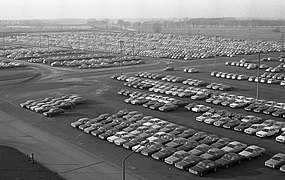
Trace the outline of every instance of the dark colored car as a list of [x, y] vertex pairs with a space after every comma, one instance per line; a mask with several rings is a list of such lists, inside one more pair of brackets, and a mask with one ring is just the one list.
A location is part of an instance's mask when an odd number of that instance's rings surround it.
[[264, 114], [271, 114], [279, 109], [280, 108], [275, 107], [271, 107], [263, 111]]
[[208, 150], [208, 151], [201, 155], [199, 156], [203, 159], [206, 159], [214, 161], [222, 157], [226, 152], [225, 152], [222, 150], [218, 148], [212, 148]]
[[177, 150], [182, 150], [187, 151], [191, 150], [196, 147], [196, 146], [200, 144], [199, 142], [192, 140], [187, 140], [184, 144], [178, 147], [177, 146]]
[[220, 139], [216, 142], [212, 144], [211, 143], [211, 147], [221, 148], [227, 145], [229, 143], [233, 141], [229, 138], [222, 138]]
[[57, 108], [54, 108], [50, 109], [50, 110], [43, 113], [44, 116], [49, 117], [61, 115], [65, 112], [64, 109]]
[[202, 176], [207, 173], [214, 172], [216, 172], [218, 168], [218, 164], [213, 161], [209, 160], [203, 160], [198, 163], [198, 164], [194, 166], [189, 169], [189, 172], [196, 175]]
[[252, 111], [257, 108], [260, 107], [260, 104], [250, 104], [249, 106], [245, 107], [245, 110], [248, 111]]
[[223, 125], [224, 128], [231, 129], [240, 124], [241, 122], [241, 121], [237, 119], [233, 119], [231, 120], [227, 123]]
[[208, 134], [202, 131], [199, 132], [195, 133], [195, 134], [187, 139], [191, 140], [198, 141], [206, 137], [207, 135]]
[[162, 161], [166, 158], [172, 155], [176, 150], [176, 148], [170, 147], [165, 147], [163, 148], [157, 152], [151, 155], [152, 157], [153, 158], [157, 160], [162, 160]]
[[229, 168], [229, 166], [231, 166], [235, 164], [241, 164], [243, 160], [243, 157], [241, 155], [231, 152], [229, 153], [228, 153], [224, 155], [219, 159], [215, 161], [218, 165], [220, 167]]
[[240, 124], [234, 127], [235, 132], [236, 131], [241, 131], [239, 132], [245, 131], [243, 130], [251, 126], [253, 124], [249, 122], [241, 122]]
[[107, 139], [108, 137], [114, 135], [117, 131], [118, 133], [118, 129], [114, 128], [112, 129], [106, 131], [106, 132], [99, 134], [99, 138], [102, 139]]
[[146, 102], [148, 103], [143, 104], [143, 107], [148, 108], [156, 103], [158, 101], [151, 101], [153, 100]]
[[154, 144], [142, 150], [141, 153], [142, 154], [146, 156], [150, 156], [155, 153], [162, 149], [164, 146], [161, 144]]
[[179, 161], [175, 163], [175, 167], [179, 168], [180, 169], [188, 170], [191, 167], [195, 165], [202, 160], [202, 158], [198, 156], [194, 155], [190, 154], [192, 155], [187, 156], [180, 161]]
[[177, 135], [177, 137], [181, 137], [188, 138], [192, 136], [196, 133], [196, 130], [192, 129], [187, 129], [185, 130], [181, 133]]
[[130, 141], [123, 144], [123, 147], [127, 149], [130, 149], [134, 146], [139, 144], [144, 141], [146, 140], [143, 138], [138, 137], [136, 138], [135, 138], [131, 140]]
[[177, 135], [181, 133], [187, 129], [187, 128], [183, 126], [179, 126], [177, 127], [173, 130], [168, 133], [170, 134]]
[[148, 107], [153, 110], [158, 110], [159, 107], [161, 107], [166, 103], [160, 102], [156, 102], [156, 103]]
[[256, 108], [252, 110], [257, 113], [261, 113], [269, 108], [270, 108], [270, 106], [264, 105], [260, 105]]
[[182, 145], [186, 143], [188, 140], [182, 137], [179, 137], [172, 140], [172, 141], [165, 144], [165, 146], [170, 147], [177, 148], [177, 147]]
[[220, 139], [219, 136], [215, 135], [209, 135], [207, 136], [203, 139], [199, 141], [199, 143], [204, 144], [208, 144], [209, 145], [219, 140]]

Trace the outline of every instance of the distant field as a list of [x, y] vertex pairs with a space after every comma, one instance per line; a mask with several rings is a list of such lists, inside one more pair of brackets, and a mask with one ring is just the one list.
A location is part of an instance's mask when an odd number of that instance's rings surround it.
[[[193, 28], [187, 29], [189, 28], [181, 29], [182, 28], [177, 29], [171, 28], [173, 29], [164, 29], [163, 28], [162, 33], [187, 34], [194, 35], [217, 36], [232, 38], [248, 39], [259, 40], [266, 40], [281, 41], [281, 34], [285, 32], [285, 27], [280, 27], [280, 32], [276, 32], [273, 30], [277, 27], [236, 27], [232, 28], [222, 27], [208, 27], [204, 28]], [[148, 31], [152, 31], [154, 30], [150, 28], [144, 30]]]

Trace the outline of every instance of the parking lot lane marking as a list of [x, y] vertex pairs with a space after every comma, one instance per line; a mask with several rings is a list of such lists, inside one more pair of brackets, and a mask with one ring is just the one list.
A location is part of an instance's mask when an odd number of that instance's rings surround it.
[[84, 132], [85, 131], [82, 132], [75, 137], [75, 139], [76, 139], [81, 136]]

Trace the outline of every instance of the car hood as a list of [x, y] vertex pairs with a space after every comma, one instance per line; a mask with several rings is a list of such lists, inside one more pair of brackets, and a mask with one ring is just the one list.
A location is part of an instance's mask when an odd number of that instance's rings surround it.
[[238, 154], [241, 155], [245, 157], [247, 157], [251, 155], [251, 153], [246, 151], [243, 151]]
[[225, 147], [221, 149], [225, 151], [228, 152], [229, 152], [233, 150], [233, 149], [229, 147]]
[[204, 159], [208, 159], [212, 157], [212, 155], [206, 153], [199, 156]]
[[165, 162], [169, 162], [173, 163], [177, 161], [178, 160], [180, 160], [176, 157], [171, 156], [171, 157], [166, 158], [165, 161]]
[[188, 152], [195, 155], [201, 153], [201, 151], [199, 150], [194, 149]]

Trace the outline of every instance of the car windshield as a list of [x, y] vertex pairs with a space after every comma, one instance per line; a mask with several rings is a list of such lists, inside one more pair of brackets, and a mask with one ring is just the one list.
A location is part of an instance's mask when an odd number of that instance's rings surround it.
[[203, 162], [199, 162], [197, 165], [197, 167], [202, 168], [203, 169], [207, 167], [207, 164]]
[[231, 155], [230, 154], [226, 154], [222, 157], [225, 159], [231, 159]]
[[271, 159], [278, 161], [281, 161], [283, 159], [280, 157], [276, 156]]
[[236, 146], [232, 144], [228, 144], [227, 147], [233, 148], [237, 147]]
[[197, 159], [193, 157], [188, 157], [183, 160], [184, 161], [188, 163], [192, 163], [196, 161]]
[[269, 130], [271, 129], [265, 129], [262, 131], [267, 132], [271, 131]]
[[198, 146], [194, 149], [201, 151], [204, 151], [205, 147]]
[[173, 156], [174, 157], [179, 158], [183, 157], [183, 154], [174, 153]]
[[255, 129], [256, 129], [260, 126], [253, 126], [250, 128]]
[[247, 149], [244, 150], [251, 153], [255, 150], [251, 148], [247, 148]]

